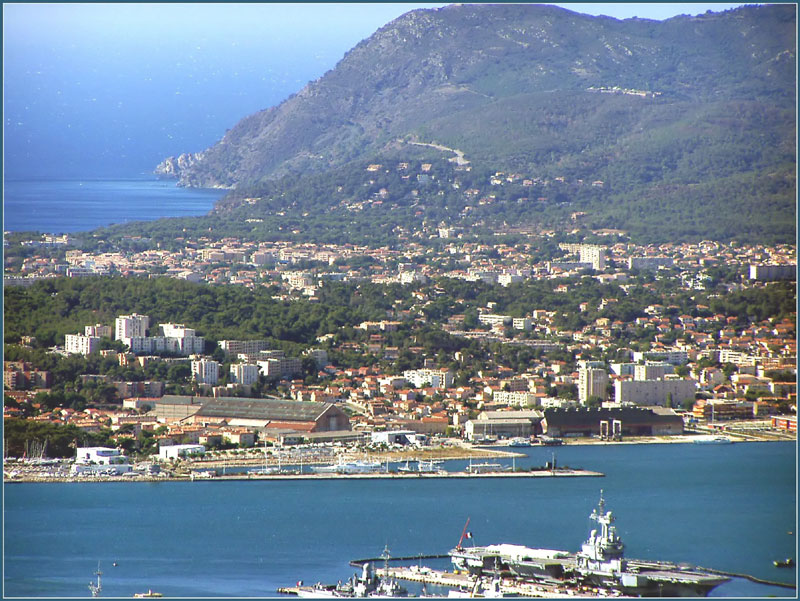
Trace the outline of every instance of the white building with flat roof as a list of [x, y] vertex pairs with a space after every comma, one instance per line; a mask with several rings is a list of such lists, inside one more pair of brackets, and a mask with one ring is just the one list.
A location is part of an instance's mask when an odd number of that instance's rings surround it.
[[244, 385], [251, 385], [258, 382], [259, 374], [259, 367], [255, 364], [239, 363], [230, 365], [230, 374], [232, 382]]
[[761, 265], [751, 264], [749, 268], [749, 279], [753, 280], [762, 281], [796, 280], [797, 268], [797, 264], [771, 264]]
[[220, 364], [216, 361], [208, 359], [192, 360], [191, 363], [191, 369], [194, 380], [199, 384], [215, 385], [218, 383], [219, 373], [219, 368]]
[[95, 324], [97, 325], [85, 326], [84, 336], [89, 336], [106, 337], [111, 338], [113, 331], [111, 326], [100, 324]]
[[240, 354], [255, 354], [263, 350], [267, 350], [271, 347], [269, 341], [265, 340], [223, 340], [218, 343], [221, 349], [228, 354], [235, 357]]
[[205, 446], [200, 444], [179, 444], [177, 445], [164, 446], [159, 448], [159, 458], [165, 460], [180, 459], [188, 456], [204, 454], [206, 450]]
[[119, 449], [104, 447], [86, 447], [77, 449], [75, 462], [71, 468], [71, 474], [94, 474], [117, 475], [132, 471], [132, 467], [127, 456], [122, 455]]
[[433, 388], [448, 388], [452, 387], [453, 381], [453, 374], [450, 370], [430, 369], [419, 369], [415, 370], [407, 370], [403, 373], [403, 377], [417, 388], [421, 388], [427, 385]]
[[603, 246], [589, 245], [580, 245], [579, 249], [580, 263], [590, 263], [592, 267], [595, 271], [601, 271], [605, 269], [606, 254], [606, 250]]
[[626, 403], [646, 406], [653, 405], [666, 406], [671, 403], [672, 407], [678, 407], [686, 400], [694, 401], [698, 383], [693, 379], [665, 379], [661, 380], [616, 380], [615, 385], [615, 403], [625, 404]]
[[142, 337], [146, 336], [146, 332], [149, 327], [150, 316], [134, 314], [128, 315], [122, 315], [115, 319], [115, 339], [120, 340], [133, 337]]
[[492, 326], [493, 327], [497, 326], [510, 325], [513, 323], [513, 318], [507, 315], [503, 315], [486, 313], [482, 313], [478, 315], [478, 321], [483, 324]]
[[668, 349], [669, 350], [648, 351], [640, 352], [635, 350], [632, 354], [633, 363], [642, 363], [648, 361], [666, 362], [675, 365], [683, 365], [687, 363], [689, 358], [687, 351]]
[[257, 361], [260, 372], [266, 377], [271, 379], [278, 378], [288, 378], [302, 373], [302, 361], [297, 358], [275, 357]]
[[585, 404], [591, 396], [595, 396], [606, 401], [606, 389], [609, 380], [608, 375], [605, 369], [600, 369], [588, 367], [579, 369], [579, 377], [578, 388], [579, 400], [581, 404]]
[[78, 334], [67, 334], [65, 337], [65, 351], [70, 354], [75, 354], [88, 355], [100, 349], [101, 338], [97, 336], [89, 336]]
[[523, 391], [504, 391], [500, 390], [493, 393], [492, 399], [498, 403], [503, 403], [514, 406], [523, 407], [530, 405], [534, 405], [538, 403], [538, 398], [535, 392]]

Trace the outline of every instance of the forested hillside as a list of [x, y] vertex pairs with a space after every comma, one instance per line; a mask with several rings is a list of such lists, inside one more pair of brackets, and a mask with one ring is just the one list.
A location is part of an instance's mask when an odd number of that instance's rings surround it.
[[[658, 21], [592, 17], [545, 5], [506, 5], [459, 5], [411, 12], [390, 23], [352, 49], [335, 68], [279, 105], [243, 119], [217, 144], [196, 156], [167, 160], [158, 171], [179, 177], [180, 185], [233, 187], [239, 193], [222, 203], [229, 208], [234, 198], [268, 198], [268, 202], [246, 212], [250, 218], [292, 209], [310, 187], [323, 192], [326, 185], [315, 173], [337, 179], [366, 163], [412, 160], [422, 155], [415, 142], [440, 144], [463, 152], [471, 167], [484, 174], [499, 171], [552, 181], [602, 182], [602, 195], [567, 189], [558, 198], [587, 213], [589, 226], [622, 228], [638, 239], [727, 238], [742, 234], [788, 241], [794, 233], [796, 32], [794, 5], [749, 6], [730, 11]], [[321, 192], [300, 216], [312, 219], [331, 209], [331, 194]], [[449, 195], [443, 215], [458, 214], [464, 199]], [[495, 207], [498, 220], [519, 220], [511, 206]], [[446, 161], [453, 153], [428, 148], [422, 154]], [[389, 193], [401, 213], [414, 202]], [[540, 206], [524, 216], [524, 221], [538, 222]], [[545, 205], [543, 218], [564, 217]], [[388, 227], [398, 223], [398, 214], [383, 219]], [[280, 198], [269, 187], [282, 179]], [[428, 207], [433, 200], [423, 195], [418, 204]]]

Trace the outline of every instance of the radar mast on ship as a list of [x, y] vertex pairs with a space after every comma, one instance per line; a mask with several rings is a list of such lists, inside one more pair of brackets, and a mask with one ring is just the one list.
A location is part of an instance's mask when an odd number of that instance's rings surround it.
[[88, 585], [92, 597], [99, 597], [102, 590], [102, 586], [101, 579], [102, 573], [100, 569], [100, 562], [98, 562], [98, 566], [96, 571], [94, 573], [97, 578], [97, 583], [91, 582]]

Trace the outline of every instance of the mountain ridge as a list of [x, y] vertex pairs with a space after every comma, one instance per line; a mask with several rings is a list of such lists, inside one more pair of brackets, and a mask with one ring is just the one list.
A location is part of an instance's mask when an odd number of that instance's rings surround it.
[[199, 153], [169, 158], [159, 168], [160, 174], [178, 177], [179, 185], [236, 188], [240, 199], [266, 182], [337, 170], [347, 165], [396, 154], [399, 142], [433, 143], [461, 150], [472, 164], [502, 170], [517, 170], [537, 176], [606, 181], [606, 203], [629, 203], [663, 193], [674, 203], [700, 202], [716, 182], [729, 191], [734, 180], [754, 181], [745, 204], [758, 202], [758, 188], [770, 189], [765, 201], [786, 213], [794, 202], [796, 74], [796, 8], [788, 5], [746, 6], [720, 13], [676, 17], [663, 21], [594, 17], [547, 5], [479, 5], [413, 10], [386, 25], [348, 51], [334, 68], [279, 104], [241, 119], [218, 143]]

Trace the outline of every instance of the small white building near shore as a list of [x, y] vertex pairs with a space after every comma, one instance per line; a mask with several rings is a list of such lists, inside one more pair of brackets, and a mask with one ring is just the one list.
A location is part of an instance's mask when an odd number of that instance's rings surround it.
[[127, 473], [132, 471], [132, 467], [127, 456], [121, 454], [120, 449], [102, 447], [77, 448], [76, 459], [71, 469], [72, 474], [84, 474], [89, 473], [93, 474], [116, 475]]
[[159, 459], [166, 460], [179, 459], [191, 455], [204, 454], [206, 450], [205, 446], [200, 444], [180, 444], [165, 446], [159, 448]]

